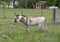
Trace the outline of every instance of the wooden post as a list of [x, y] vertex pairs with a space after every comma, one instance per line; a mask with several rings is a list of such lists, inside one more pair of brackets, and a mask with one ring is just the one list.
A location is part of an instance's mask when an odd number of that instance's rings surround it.
[[48, 7], [53, 10], [52, 19], [52, 23], [55, 24], [56, 22], [56, 9], [59, 7], [54, 6], [50, 6], [52, 7]]
[[52, 23], [55, 24], [56, 22], [56, 9], [54, 7], [52, 17]]

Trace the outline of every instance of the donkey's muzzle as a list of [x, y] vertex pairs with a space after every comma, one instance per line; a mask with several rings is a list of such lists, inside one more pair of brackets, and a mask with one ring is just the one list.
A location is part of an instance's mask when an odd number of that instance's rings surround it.
[[16, 17], [13, 23], [15, 25], [17, 22]]
[[13, 22], [14, 26], [17, 22], [15, 21]]

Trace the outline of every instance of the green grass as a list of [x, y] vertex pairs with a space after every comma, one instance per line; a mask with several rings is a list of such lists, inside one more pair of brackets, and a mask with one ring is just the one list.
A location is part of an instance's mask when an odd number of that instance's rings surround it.
[[[60, 24], [57, 22], [56, 24], [52, 24], [51, 22], [52, 14], [52, 10], [48, 9], [43, 9], [43, 15], [46, 17], [47, 21], [47, 26], [48, 30], [45, 34], [45, 32], [42, 32], [38, 31], [40, 32], [36, 32], [37, 30], [37, 26], [32, 26], [28, 27], [30, 28], [30, 33], [28, 33], [25, 31], [25, 27], [24, 24], [20, 23], [22, 24], [18, 23], [15, 25], [12, 24], [12, 23], [14, 19], [14, 13], [19, 13], [20, 15], [22, 10], [24, 12], [22, 13], [30, 17], [31, 16], [41, 16], [42, 14], [41, 15], [41, 10], [39, 9], [6, 9], [5, 12], [1, 9], [0, 10], [0, 42], [60, 42]], [[56, 13], [56, 20], [60, 20], [60, 9], [58, 9]], [[4, 18], [4, 14], [6, 17], [7, 18]], [[20, 31], [21, 29], [21, 33]], [[1, 34], [2, 34], [2, 35], [1, 36]]]

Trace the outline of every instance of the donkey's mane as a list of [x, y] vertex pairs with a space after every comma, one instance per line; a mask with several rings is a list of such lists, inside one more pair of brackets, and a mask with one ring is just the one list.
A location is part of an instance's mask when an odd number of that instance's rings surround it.
[[22, 16], [27, 17], [27, 16], [22, 14]]

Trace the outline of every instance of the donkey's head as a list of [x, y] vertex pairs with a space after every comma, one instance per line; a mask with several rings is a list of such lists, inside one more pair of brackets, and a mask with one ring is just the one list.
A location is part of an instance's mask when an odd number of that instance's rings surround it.
[[14, 23], [15, 25], [17, 22], [21, 22], [19, 21], [21, 20], [23, 16], [18, 14], [15, 14]]
[[25, 18], [23, 17], [27, 17], [26, 16], [22, 14], [18, 15], [20, 14], [15, 14], [14, 22], [12, 23], [16, 24], [16, 23], [21, 21], [21, 22], [25, 23]]

